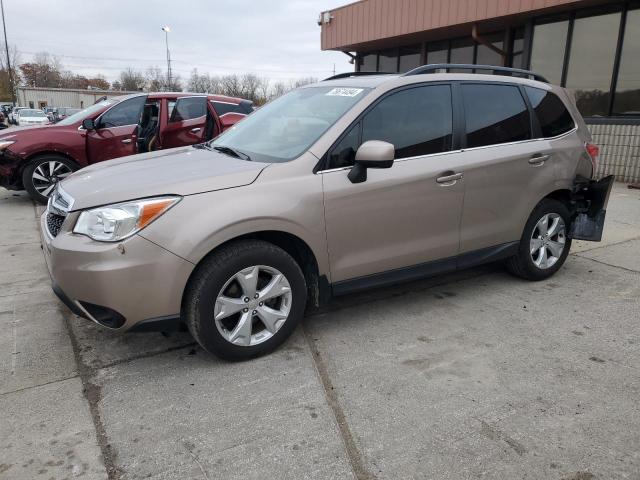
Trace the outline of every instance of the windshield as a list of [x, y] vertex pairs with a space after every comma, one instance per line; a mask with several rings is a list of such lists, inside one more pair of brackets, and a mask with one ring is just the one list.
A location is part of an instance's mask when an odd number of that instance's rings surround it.
[[20, 116], [25, 117], [46, 117], [45, 113], [43, 111], [39, 110], [23, 109], [25, 110], [20, 110]]
[[82, 121], [86, 118], [98, 113], [108, 106], [112, 105], [118, 101], [112, 99], [108, 99], [100, 102], [84, 109], [74, 114], [69, 116], [57, 123], [57, 125], [71, 125]]
[[256, 161], [269, 163], [282, 162], [294, 159], [305, 151], [345, 113], [364, 97], [369, 89], [361, 88], [309, 87], [295, 90], [283, 96], [259, 109], [209, 143], [214, 147], [229, 147], [246, 154]]

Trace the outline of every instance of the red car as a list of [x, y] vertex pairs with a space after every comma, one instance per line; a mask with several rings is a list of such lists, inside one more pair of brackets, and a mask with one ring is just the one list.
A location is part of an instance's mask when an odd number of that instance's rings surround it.
[[182, 93], [150, 93], [122, 96], [105, 99], [53, 125], [28, 127], [16, 127], [3, 131], [0, 135], [0, 186], [13, 190], [27, 190], [31, 197], [45, 204], [57, 182], [74, 171], [93, 163], [134, 154], [201, 143], [211, 139], [240, 120], [253, 111], [252, 102], [238, 98], [202, 94]]

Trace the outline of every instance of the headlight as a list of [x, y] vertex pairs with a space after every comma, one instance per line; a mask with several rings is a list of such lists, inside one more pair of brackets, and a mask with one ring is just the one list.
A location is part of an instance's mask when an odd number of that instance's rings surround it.
[[120, 241], [136, 233], [163, 214], [179, 201], [182, 197], [172, 196], [159, 197], [114, 204], [83, 211], [80, 215], [73, 230], [74, 233], [86, 235], [94, 240], [108, 242]]
[[15, 143], [15, 141], [7, 140], [0, 140], [0, 151], [4, 150], [5, 149], [11, 145]]

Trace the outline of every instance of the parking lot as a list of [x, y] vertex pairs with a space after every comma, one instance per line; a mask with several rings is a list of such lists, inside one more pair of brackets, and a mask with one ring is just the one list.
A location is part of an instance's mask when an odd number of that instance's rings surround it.
[[640, 191], [618, 184], [611, 195], [604, 243], [575, 242], [568, 262], [553, 279], [533, 284], [509, 276], [497, 265], [339, 299], [307, 320], [281, 349], [269, 356], [245, 363], [225, 363], [201, 351], [188, 334], [113, 334], [71, 314], [54, 298], [40, 249], [36, 209], [25, 194], [0, 190], [0, 479], [62, 478], [245, 479], [393, 479], [534, 478], [571, 480], [640, 478]]

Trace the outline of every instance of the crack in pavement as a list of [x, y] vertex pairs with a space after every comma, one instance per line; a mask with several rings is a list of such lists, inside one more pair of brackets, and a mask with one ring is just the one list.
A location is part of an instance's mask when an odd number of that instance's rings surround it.
[[162, 354], [179, 350], [198, 346], [197, 342], [190, 342], [185, 344], [169, 347], [160, 351], [144, 353], [127, 358], [120, 359], [106, 364], [94, 367], [90, 366], [94, 371], [111, 368], [111, 367], [120, 365], [128, 363], [136, 360], [154, 357]]
[[[633, 241], [638, 240], [640, 240], [640, 236], [639, 236], [616, 242], [614, 242], [609, 244], [601, 245], [586, 249], [570, 253], [572, 254], [570, 255], [578, 255], [584, 253], [619, 245]], [[600, 243], [598, 242], [592, 242], [595, 243]]]
[[57, 383], [62, 382], [75, 378], [76, 378], [80, 375], [76, 374], [71, 376], [58, 379], [25, 387], [19, 388], [15, 390], [12, 390], [4, 392], [0, 392], [0, 397], [6, 395], [17, 393], [37, 388]]
[[637, 274], [640, 274], [640, 271], [621, 266], [617, 265], [610, 264], [605, 262], [588, 257], [576, 254], [577, 257], [595, 262], [596, 263], [614, 268], [616, 268], [629, 272]]
[[83, 393], [88, 403], [96, 434], [98, 445], [101, 451], [103, 463], [109, 480], [119, 480], [124, 472], [116, 465], [116, 453], [110, 444], [108, 438], [99, 410], [99, 404], [101, 397], [101, 386], [94, 384], [92, 380], [95, 375], [95, 369], [85, 364], [81, 357], [79, 344], [71, 325], [71, 316], [59, 308], [60, 314], [64, 317], [64, 322], [72, 347], [79, 374], [83, 387]]
[[326, 400], [331, 410], [347, 455], [354, 477], [358, 480], [376, 480], [375, 475], [368, 471], [365, 465], [361, 454], [356, 445], [344, 412], [338, 401], [337, 395], [324, 360], [316, 344], [309, 334], [304, 322], [301, 325], [303, 335], [310, 350], [313, 364], [322, 386], [324, 390]]

